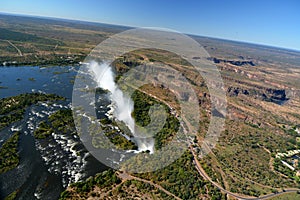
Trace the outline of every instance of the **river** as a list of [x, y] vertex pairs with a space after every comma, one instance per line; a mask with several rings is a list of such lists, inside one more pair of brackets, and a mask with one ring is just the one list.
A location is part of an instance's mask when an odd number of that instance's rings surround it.
[[76, 134], [70, 134], [66, 135], [54, 134], [43, 140], [35, 140], [33, 136], [33, 131], [37, 126], [41, 120], [45, 120], [49, 115], [62, 108], [71, 108], [71, 102], [73, 83], [75, 77], [77, 73], [78, 67], [68, 66], [63, 67], [57, 66], [50, 67], [28, 66], [20, 66], [16, 67], [0, 67], [0, 98], [15, 96], [23, 93], [38, 92], [53, 93], [61, 96], [66, 97], [66, 101], [57, 102], [53, 104], [39, 103], [27, 109], [24, 120], [13, 124], [0, 132], [0, 147], [15, 130], [20, 130], [21, 134], [19, 144], [20, 163], [17, 168], [0, 175], [0, 199], [2, 199], [13, 191], [18, 190], [18, 199], [58, 199], [61, 192], [71, 183], [85, 179], [108, 168], [92, 157], [85, 148]]

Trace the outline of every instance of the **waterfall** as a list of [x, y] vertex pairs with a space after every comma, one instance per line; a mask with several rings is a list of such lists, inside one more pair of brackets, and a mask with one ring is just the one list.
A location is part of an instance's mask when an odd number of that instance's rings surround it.
[[149, 150], [152, 154], [154, 150], [154, 138], [147, 138], [139, 137], [138, 133], [136, 133], [135, 122], [131, 114], [133, 112], [134, 104], [130, 97], [123, 93], [114, 80], [115, 79], [115, 75], [111, 67], [106, 63], [102, 63], [100, 64], [94, 61], [89, 63], [90, 69], [93, 75], [94, 79], [97, 83], [100, 88], [110, 91], [110, 98], [114, 106], [114, 110], [113, 114], [116, 119], [120, 121], [123, 121], [132, 133], [136, 142], [138, 146], [138, 152]]

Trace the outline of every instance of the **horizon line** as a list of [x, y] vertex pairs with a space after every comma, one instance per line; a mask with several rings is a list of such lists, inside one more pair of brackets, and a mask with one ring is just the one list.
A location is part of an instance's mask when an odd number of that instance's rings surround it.
[[[0, 11], [0, 14], [14, 16], [20, 16], [36, 18], [40, 18], [56, 20], [67, 20], [71, 21], [78, 22], [92, 23], [109, 25], [113, 26], [117, 26], [127, 28], [144, 28], [142, 27], [134, 26], [130, 25], [120, 24], [115, 24], [104, 22], [88, 20], [77, 19], [71, 18], [64, 18], [52, 16], [48, 16], [38, 15], [23, 13], [15, 13], [11, 12], [9, 13]], [[177, 32], [181, 32], [183, 34], [192, 36], [197, 37], [205, 37], [211, 39], [222, 40], [230, 42], [242, 43], [252, 45], [265, 46], [263, 47], [275, 48], [285, 50], [293, 51], [299, 53], [300, 53], [300, 49], [296, 49], [288, 47], [276, 46], [268, 44], [252, 42], [253, 41], [245, 41], [231, 39], [227, 38], [223, 38], [206, 35], [200, 35], [197, 33], [186, 33], [179, 31]]]

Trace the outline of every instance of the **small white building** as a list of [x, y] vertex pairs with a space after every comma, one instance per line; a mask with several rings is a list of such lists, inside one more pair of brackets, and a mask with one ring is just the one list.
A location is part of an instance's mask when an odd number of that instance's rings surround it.
[[285, 161], [281, 161], [283, 164], [293, 171], [295, 170], [295, 168], [286, 162]]

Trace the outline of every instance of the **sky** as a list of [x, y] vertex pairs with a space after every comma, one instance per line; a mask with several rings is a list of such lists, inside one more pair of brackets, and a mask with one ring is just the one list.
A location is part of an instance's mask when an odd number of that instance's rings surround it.
[[184, 33], [247, 42], [300, 50], [300, 1], [296, 0], [192, 0], [88, 0], [0, 0], [0, 12], [32, 15], [81, 20], [138, 27], [159, 27], [172, 29]]

